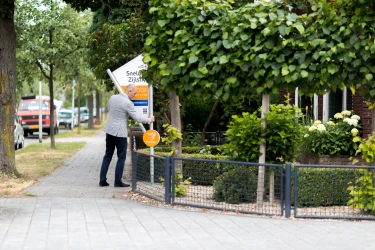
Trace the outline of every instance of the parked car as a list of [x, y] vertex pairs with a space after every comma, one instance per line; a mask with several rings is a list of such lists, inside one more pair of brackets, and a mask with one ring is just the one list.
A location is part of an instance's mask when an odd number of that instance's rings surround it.
[[89, 118], [89, 111], [87, 107], [81, 107], [80, 110], [80, 122], [88, 122]]
[[[58, 112], [58, 117], [59, 127], [62, 128], [67, 128], [72, 129], [72, 112], [71, 110], [63, 109]], [[74, 115], [73, 122], [73, 127], [78, 126], [78, 119], [77, 115]]]
[[[39, 97], [34, 95], [32, 96], [24, 96], [20, 101], [18, 107], [17, 115], [21, 125], [24, 131], [24, 136], [26, 137], [34, 132], [39, 132]], [[42, 103], [41, 107], [42, 115], [42, 131], [50, 135], [50, 127], [54, 128], [54, 133], [57, 134], [58, 132], [58, 125], [56, 117], [56, 109], [54, 106], [54, 125], [50, 126], [50, 100], [48, 96], [42, 96]]]
[[15, 116], [14, 129], [14, 140], [15, 150], [16, 150], [20, 149], [24, 147], [24, 131], [19, 121], [17, 116]]

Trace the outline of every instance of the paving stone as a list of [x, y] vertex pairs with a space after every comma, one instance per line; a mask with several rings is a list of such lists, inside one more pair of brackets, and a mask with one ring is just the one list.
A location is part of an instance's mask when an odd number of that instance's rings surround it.
[[83, 140], [87, 142], [86, 146], [69, 159], [50, 176], [44, 177], [35, 185], [25, 190], [24, 193], [37, 195], [37, 197], [17, 198], [0, 198], [0, 250], [43, 249], [51, 250], [66, 249], [70, 250], [117, 249], [174, 250], [189, 249], [196, 250], [201, 249], [266, 250], [290, 249], [346, 250], [358, 248], [363, 249], [375, 249], [375, 243], [372, 239], [375, 232], [375, 222], [341, 221], [321, 221], [268, 218], [252, 216], [243, 216], [185, 211], [148, 206], [120, 198], [131, 188], [114, 188], [113, 183], [116, 153], [110, 166], [107, 178], [111, 186], [103, 188], [98, 186], [100, 166], [105, 149], [105, 136], [103, 132], [96, 137], [75, 139], [67, 138], [63, 141], [76, 141]]

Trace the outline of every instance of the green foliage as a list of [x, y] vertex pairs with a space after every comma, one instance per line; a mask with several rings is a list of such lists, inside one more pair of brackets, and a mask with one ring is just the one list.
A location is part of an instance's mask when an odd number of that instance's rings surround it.
[[250, 162], [257, 162], [260, 156], [259, 147], [261, 143], [261, 118], [258, 117], [256, 112], [251, 114], [247, 113], [243, 113], [242, 117], [236, 115], [232, 116], [232, 119], [229, 124], [227, 132], [226, 131], [227, 144], [224, 145], [224, 153], [234, 160], [242, 160]]
[[186, 195], [188, 191], [189, 185], [191, 184], [190, 179], [191, 179], [190, 177], [185, 179], [184, 180], [182, 174], [176, 173], [175, 174], [175, 182], [174, 180], [175, 186], [174, 190], [175, 192], [175, 196], [178, 197], [182, 197], [186, 196]]
[[[149, 64], [148, 70], [142, 73], [144, 77], [150, 84], [156, 84], [165, 89], [176, 89], [180, 95], [192, 93], [201, 93], [214, 94], [226, 101], [230, 95], [255, 93], [276, 93], [279, 88], [287, 88], [293, 91], [298, 85], [300, 93], [320, 93], [344, 87], [342, 77], [339, 71], [343, 56], [341, 48], [337, 44], [347, 37], [340, 33], [335, 22], [340, 22], [334, 10], [319, 6], [313, 6], [314, 13], [299, 16], [289, 11], [289, 7], [283, 3], [246, 4], [234, 10], [229, 2], [182, 1], [178, 2], [172, 0], [168, 1], [152, 0], [150, 4], [150, 12], [155, 18], [145, 45], [145, 62]], [[332, 37], [331, 31], [323, 25], [328, 25], [328, 21], [336, 35]], [[322, 19], [328, 16], [327, 24]], [[333, 59], [337, 52], [340, 56]], [[344, 81], [349, 86], [351, 82]], [[346, 71], [343, 76], [348, 76]]]
[[350, 191], [351, 198], [348, 202], [348, 205], [352, 208], [360, 209], [366, 211], [375, 212], [375, 189], [373, 185], [373, 174], [371, 170], [367, 169], [360, 169], [359, 171], [363, 174], [354, 182], [350, 182], [351, 186], [346, 189]]
[[[106, 23], [102, 26], [101, 30], [94, 31], [91, 35], [88, 45], [89, 51], [89, 61], [94, 73], [98, 79], [107, 79], [108, 77], [106, 70], [109, 69], [114, 70], [136, 57], [141, 53], [145, 39], [146, 27], [146, 23], [141, 20], [139, 12], [133, 15], [132, 15], [123, 22], [118, 24]], [[113, 87], [113, 82], [108, 84]]]
[[183, 147], [188, 146], [196, 146], [200, 145], [201, 135], [200, 133], [192, 133], [194, 132], [193, 125], [188, 123], [184, 130], [183, 135]]
[[368, 139], [362, 140], [358, 147], [357, 152], [356, 150], [356, 155], [361, 154], [362, 158], [368, 163], [373, 163], [375, 160], [375, 132], [373, 132], [372, 135], [369, 136]]
[[[225, 122], [225, 126], [227, 125], [227, 121], [229, 121], [233, 115], [240, 115], [245, 112], [252, 113], [257, 111], [261, 105], [261, 99], [259, 95], [259, 94], [254, 91], [254, 92], [241, 95], [230, 95], [227, 101], [222, 101], [220, 107], [222, 107], [222, 114], [220, 114], [222, 123], [224, 120]], [[226, 128], [225, 129], [221, 129], [221, 130], [225, 130]]]
[[96, 11], [99, 9], [104, 5], [106, 5], [110, 8], [118, 8], [126, 6], [141, 6], [147, 3], [147, 1], [143, 0], [91, 0], [63, 0], [67, 3], [72, 5], [72, 7], [80, 11], [87, 9], [91, 9], [92, 11]]
[[8, 18], [12, 19], [14, 14], [15, 4], [15, 0], [2, 0], [2, 2], [0, 4], [0, 18], [4, 18], [8, 19]]
[[[181, 111], [182, 120], [183, 124], [188, 124], [189, 128], [184, 126], [184, 132], [190, 131], [193, 132], [202, 131], [205, 124], [212, 108], [215, 102], [214, 98], [207, 99], [202, 96], [198, 96], [192, 95], [183, 100], [182, 104]], [[210, 122], [207, 127], [206, 131], [218, 131], [222, 127], [220, 123], [224, 119], [221, 119], [220, 110], [217, 110], [213, 115]], [[200, 142], [199, 140], [198, 146]]]
[[[364, 169], [359, 169], [362, 175], [354, 182], [350, 182], [351, 186], [347, 188], [350, 191], [351, 199], [348, 203], [349, 207], [356, 208], [366, 211], [375, 212], [375, 189], [373, 184], [374, 180], [374, 170]], [[366, 160], [366, 163], [373, 164], [375, 157], [375, 131], [367, 138], [369, 139], [362, 140], [355, 154], [361, 154], [362, 158]], [[354, 159], [353, 163], [357, 162]]]
[[234, 204], [250, 202], [254, 202], [256, 200], [257, 184], [257, 177], [254, 171], [248, 166], [237, 166], [221, 175], [215, 180], [213, 185], [214, 191], [214, 197], [215, 201], [221, 202], [223, 201]]
[[[228, 164], [219, 164], [214, 162], [204, 161], [189, 161], [187, 160], [182, 162], [183, 165], [182, 170], [183, 177], [190, 178], [191, 183], [195, 185], [212, 185], [216, 177], [217, 177], [228, 169]], [[223, 161], [228, 160], [228, 157], [219, 155], [210, 154], [204, 155], [199, 153], [199, 147], [191, 147], [189, 148], [182, 148], [183, 151], [182, 156], [184, 158], [190, 158], [212, 160], [219, 160]], [[138, 171], [143, 175], [138, 177], [141, 180], [150, 180], [149, 169], [150, 164], [149, 157], [142, 154], [137, 156], [142, 163], [138, 165]], [[164, 160], [157, 160], [160, 158], [155, 158], [154, 167], [155, 171], [155, 179], [164, 176], [164, 170], [165, 164]], [[157, 146], [159, 147], [155, 147], [155, 155], [165, 157], [170, 155], [170, 147], [161, 147]], [[142, 152], [149, 153], [149, 148], [144, 149], [138, 151]], [[211, 152], [215, 152], [214, 147], [213, 147]]]
[[[182, 154], [193, 154], [198, 155], [202, 149], [206, 148], [207, 146], [202, 147], [198, 146], [191, 146], [187, 147], [182, 147]], [[217, 155], [221, 154], [222, 148], [222, 146], [209, 146], [210, 150], [210, 155]], [[163, 153], [169, 152], [171, 151], [171, 147], [167, 146], [158, 146], [154, 148], [154, 151], [156, 154], [160, 152], [165, 152]], [[151, 148], [144, 148], [137, 151], [149, 153], [150, 149]], [[209, 155], [207, 154], [202, 154], [205, 155]]]
[[270, 105], [270, 111], [266, 117], [267, 125], [266, 129], [263, 131], [260, 124], [261, 120], [256, 112], [252, 114], [244, 113], [242, 117], [234, 116], [228, 127], [226, 135], [228, 143], [224, 145], [224, 153], [228, 155], [231, 159], [252, 162], [258, 162], [260, 154], [259, 149], [263, 137], [267, 144], [266, 155], [267, 162], [284, 162], [295, 158], [297, 148], [301, 139], [302, 126], [298, 123], [302, 115], [298, 108], [288, 105]]
[[[184, 180], [182, 174], [176, 173], [175, 174], [175, 178], [174, 182], [175, 186], [174, 189], [174, 193], [175, 197], [182, 197], [186, 196], [190, 183], [191, 185], [190, 179], [191, 179], [190, 177], [185, 179]], [[160, 182], [164, 185], [165, 181], [164, 178], [160, 177], [159, 178]]]
[[[171, 145], [173, 140], [181, 140], [183, 139], [182, 134], [178, 129], [174, 127], [169, 124], [164, 124], [163, 127], [165, 128], [165, 132], [166, 136], [162, 138], [162, 142], [163, 142], [167, 145]], [[172, 155], [175, 153], [176, 149], [173, 147], [172, 147], [170, 155]]]
[[335, 114], [335, 118], [328, 122], [323, 124], [322, 122], [318, 120], [314, 121], [313, 125], [309, 127], [304, 136], [304, 146], [310, 153], [318, 155], [354, 155], [357, 149], [361, 139], [360, 136], [361, 127], [357, 121], [361, 118], [349, 111], [343, 111], [340, 113]]
[[15, 23], [17, 35], [17, 65], [18, 81], [33, 83], [41, 76], [47, 79], [61, 79], [72, 71], [76, 72], [80, 70], [79, 64], [83, 56], [80, 54], [86, 45], [88, 25], [92, 15], [88, 12], [78, 13], [69, 6], [61, 4], [61, 1], [33, 0], [24, 0], [18, 2], [15, 14]]
[[266, 141], [266, 159], [270, 162], [282, 162], [293, 161], [295, 158], [297, 149], [300, 144], [302, 137], [302, 130], [303, 128], [300, 124], [302, 114], [299, 108], [294, 106], [288, 105], [270, 105], [270, 110], [266, 116], [267, 127], [264, 133], [264, 137]]
[[[350, 184], [348, 183], [355, 181], [359, 174], [358, 170], [354, 169], [334, 168], [326, 168], [322, 169], [318, 168], [299, 168], [298, 175], [298, 207], [314, 207], [323, 206], [344, 205], [351, 199], [347, 190]], [[291, 201], [294, 205], [294, 189], [295, 185], [294, 176], [292, 173], [292, 194]], [[293, 168], [291, 172], [295, 172]]]

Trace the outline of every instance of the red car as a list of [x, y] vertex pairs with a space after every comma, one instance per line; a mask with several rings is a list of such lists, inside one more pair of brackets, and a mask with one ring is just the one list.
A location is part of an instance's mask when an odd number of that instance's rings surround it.
[[[24, 131], [24, 136], [26, 137], [34, 132], [39, 132], [39, 106], [40, 102], [38, 96], [24, 96], [20, 101], [18, 107], [17, 115]], [[53, 130], [56, 135], [58, 132], [56, 110], [54, 107], [54, 123], [51, 127], [50, 120], [50, 98], [47, 96], [42, 96], [42, 103], [41, 107], [42, 111], [42, 131], [50, 135], [50, 126]]]

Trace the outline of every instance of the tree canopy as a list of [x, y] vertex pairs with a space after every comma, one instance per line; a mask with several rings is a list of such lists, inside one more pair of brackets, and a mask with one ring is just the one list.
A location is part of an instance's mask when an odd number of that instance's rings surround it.
[[[179, 2], [172, 0], [167, 1], [154, 0], [150, 2], [150, 13], [154, 15], [154, 21], [150, 28], [150, 35], [146, 40], [144, 55], [149, 67], [143, 76], [150, 84], [157, 84], [167, 89], [176, 89], [179, 94], [188, 94], [192, 92], [202, 93], [207, 90], [225, 99], [237, 93], [250, 93], [255, 90], [259, 93], [274, 93], [281, 89], [293, 90], [298, 86], [300, 93], [321, 93], [347, 87], [371, 87], [373, 83], [372, 75], [375, 69], [370, 63], [374, 57], [374, 30], [375, 26], [373, 8], [365, 8], [365, 6], [372, 6], [372, 2], [363, 0], [353, 1], [337, 1], [331, 4], [320, 1], [311, 4], [311, 12], [299, 15], [290, 10], [288, 5], [281, 3], [248, 4], [234, 10], [229, 2], [183, 1]], [[355, 8], [353, 2], [363, 7]]]

